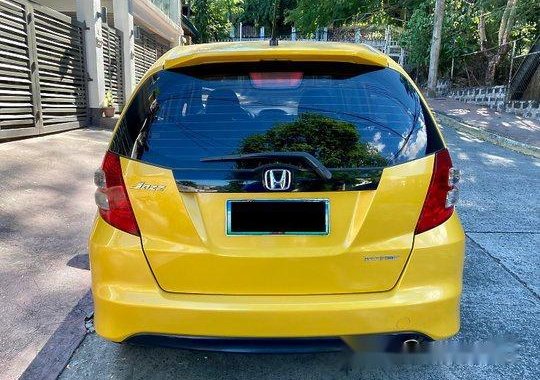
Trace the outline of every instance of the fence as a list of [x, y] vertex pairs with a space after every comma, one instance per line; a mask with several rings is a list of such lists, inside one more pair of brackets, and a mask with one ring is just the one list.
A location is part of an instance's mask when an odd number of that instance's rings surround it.
[[[290, 34], [278, 36], [280, 40], [299, 41], [326, 41], [356, 43], [362, 43], [375, 48], [388, 55], [395, 60], [401, 65], [405, 64], [406, 57], [405, 50], [398, 44], [398, 32], [389, 27], [383, 28], [363, 28], [349, 27], [319, 28], [313, 33], [303, 33], [292, 26]], [[269, 39], [270, 37], [263, 28], [258, 29], [254, 27], [240, 23], [232, 32], [228, 41], [239, 41], [262, 40]]]
[[540, 38], [537, 38], [530, 49], [523, 45], [523, 40], [516, 40], [509, 44], [509, 53], [502, 57], [495, 75], [495, 86], [484, 86], [486, 69], [489, 57], [483, 52], [476, 52], [453, 59], [449, 74], [449, 79], [438, 81], [437, 86], [437, 95], [446, 95], [454, 99], [473, 104], [485, 106], [494, 109], [530, 118], [540, 119]]
[[506, 86], [494, 86], [492, 87], [483, 87], [460, 89], [450, 92], [449, 96], [454, 99], [469, 103], [488, 106], [488, 107], [500, 110], [504, 109], [504, 104], [506, 100], [507, 90]]
[[[449, 79], [453, 88], [467, 88], [499, 85], [510, 86], [509, 99], [539, 100], [539, 93], [527, 97], [527, 88], [534, 74], [540, 77], [538, 70], [540, 59], [540, 38], [536, 39], [529, 51], [530, 44], [523, 39], [514, 40], [508, 44], [482, 51], [478, 51], [453, 58], [449, 67], [443, 67], [442, 74]], [[490, 57], [502, 53], [494, 75], [493, 82], [488, 81], [487, 75]]]
[[540, 120], [540, 102], [533, 100], [508, 100], [508, 90], [507, 86], [501, 86], [484, 87], [450, 90], [447, 95], [451, 98], [468, 103], [485, 106], [497, 110], [515, 114], [521, 116]]
[[86, 91], [86, 75], [84, 61], [83, 25], [60, 13], [26, 0], [0, 0], [0, 139], [34, 135], [79, 127], [87, 118]]
[[514, 48], [512, 52], [512, 59], [510, 71], [512, 76], [509, 82], [509, 99], [536, 100], [540, 101], [540, 37], [538, 37], [528, 53], [516, 55]]

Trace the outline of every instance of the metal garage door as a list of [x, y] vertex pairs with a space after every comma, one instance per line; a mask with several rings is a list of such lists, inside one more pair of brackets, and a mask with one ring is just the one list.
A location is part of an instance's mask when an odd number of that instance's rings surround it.
[[105, 24], [102, 25], [103, 45], [104, 73], [105, 85], [106, 91], [110, 90], [113, 95], [117, 109], [117, 111], [121, 111], [125, 101], [123, 83], [122, 43], [121, 32], [116, 29]]
[[56, 11], [24, 0], [0, 0], [0, 139], [32, 135], [79, 127], [86, 119], [87, 110], [86, 77], [84, 62], [83, 25]]
[[135, 41], [135, 70], [136, 84], [140, 81], [144, 74], [159, 57], [169, 50], [169, 43], [162, 39], [141, 28], [140, 29], [140, 36]]
[[78, 127], [85, 121], [87, 116], [86, 77], [84, 61], [84, 49], [82, 25], [61, 14], [42, 8], [34, 10], [35, 22], [37, 58], [38, 63], [43, 125], [43, 132], [55, 131]]
[[30, 26], [27, 22], [27, 11], [24, 6], [16, 2], [3, 0], [0, 4], [0, 15], [2, 19], [0, 26], [0, 138], [7, 138], [34, 134], [38, 132], [38, 128], [35, 123], [35, 101], [39, 100], [32, 96], [32, 81], [34, 77], [30, 71], [31, 64], [29, 47], [27, 42]]

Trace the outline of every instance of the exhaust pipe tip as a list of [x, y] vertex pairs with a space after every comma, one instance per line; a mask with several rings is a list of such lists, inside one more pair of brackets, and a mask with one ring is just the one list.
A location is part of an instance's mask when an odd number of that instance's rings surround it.
[[412, 338], [405, 340], [403, 343], [403, 351], [408, 353], [415, 352], [418, 350], [420, 345], [420, 341], [417, 339]]

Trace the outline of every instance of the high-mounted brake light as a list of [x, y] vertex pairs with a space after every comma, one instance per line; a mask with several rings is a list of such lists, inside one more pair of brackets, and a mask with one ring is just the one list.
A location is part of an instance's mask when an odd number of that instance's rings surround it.
[[425, 201], [415, 231], [416, 235], [438, 226], [450, 218], [454, 210], [454, 207], [458, 200], [459, 193], [457, 186], [460, 179], [460, 171], [452, 167], [452, 162], [448, 150], [444, 149], [435, 154], [435, 162], [431, 182], [429, 186]]
[[290, 89], [299, 87], [301, 85], [303, 76], [303, 72], [251, 72], [249, 73], [252, 85], [256, 88], [263, 89]]
[[134, 235], [140, 235], [139, 229], [130, 203], [124, 181], [123, 180], [119, 156], [113, 153], [108, 151], [103, 161], [102, 167], [95, 172], [94, 181], [97, 187], [95, 195], [95, 200], [102, 218], [111, 225], [121, 230]]

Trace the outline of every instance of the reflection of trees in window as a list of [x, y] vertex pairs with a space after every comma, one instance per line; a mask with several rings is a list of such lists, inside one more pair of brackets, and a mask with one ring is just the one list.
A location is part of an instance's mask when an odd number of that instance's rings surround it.
[[389, 163], [378, 151], [361, 140], [360, 135], [354, 124], [334, 119], [323, 115], [312, 113], [304, 113], [296, 120], [292, 122], [279, 124], [264, 133], [252, 135], [244, 139], [240, 145], [240, 154], [275, 151], [282, 152], [300, 151], [309, 153], [316, 157], [326, 166], [330, 168], [335, 168], [375, 166], [385, 166]]

